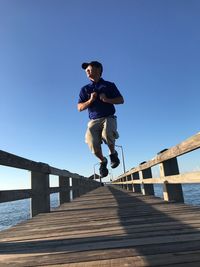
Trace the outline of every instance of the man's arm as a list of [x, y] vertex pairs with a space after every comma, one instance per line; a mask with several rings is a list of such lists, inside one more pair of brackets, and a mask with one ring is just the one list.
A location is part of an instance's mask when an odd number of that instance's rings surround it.
[[91, 93], [90, 98], [90, 99], [85, 102], [79, 103], [78, 103], [77, 107], [78, 111], [82, 111], [88, 108], [95, 100], [97, 96], [97, 94], [98, 93], [95, 92]]
[[114, 98], [107, 98], [105, 94], [102, 93], [100, 96], [100, 98], [103, 102], [111, 104], [123, 104], [124, 102], [124, 98], [122, 96]]

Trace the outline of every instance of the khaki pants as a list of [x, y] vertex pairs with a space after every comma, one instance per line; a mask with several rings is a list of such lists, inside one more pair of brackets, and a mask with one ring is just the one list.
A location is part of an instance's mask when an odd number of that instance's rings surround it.
[[117, 121], [116, 116], [109, 116], [111, 117], [106, 117], [93, 120], [89, 121], [87, 130], [85, 136], [85, 140], [89, 147], [92, 152], [92, 153], [96, 153], [96, 152], [101, 150], [101, 147], [102, 141], [109, 145], [115, 144], [115, 138], [116, 140], [119, 136], [119, 135], [117, 131]]

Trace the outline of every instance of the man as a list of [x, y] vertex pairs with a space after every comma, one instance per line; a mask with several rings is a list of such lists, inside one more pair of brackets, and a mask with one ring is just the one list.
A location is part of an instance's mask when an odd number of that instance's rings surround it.
[[101, 78], [103, 70], [102, 64], [97, 61], [93, 61], [89, 63], [83, 63], [81, 68], [85, 70], [87, 76], [91, 82], [91, 83], [81, 88], [77, 107], [79, 111], [84, 111], [82, 110], [88, 109], [90, 121], [89, 120], [88, 126], [85, 137], [87, 143], [90, 149], [100, 161], [100, 167], [99, 169], [101, 177], [105, 177], [108, 175], [107, 162], [108, 164], [106, 157], [103, 156], [101, 145], [103, 141], [108, 145], [110, 152], [111, 167], [116, 168], [120, 163], [117, 152], [115, 149], [115, 141], [118, 137], [116, 116], [115, 115], [115, 104], [123, 104], [124, 102], [123, 96], [121, 94], [114, 83], [112, 83]]

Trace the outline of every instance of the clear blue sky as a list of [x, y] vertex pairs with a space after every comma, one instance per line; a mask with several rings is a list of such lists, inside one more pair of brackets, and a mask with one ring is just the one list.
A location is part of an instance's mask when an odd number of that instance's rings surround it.
[[[92, 175], [93, 166], [97, 161], [91, 153], [84, 141], [84, 136], [88, 119], [87, 111], [79, 113], [76, 106], [80, 88], [89, 82], [80, 66], [83, 61], [98, 60], [104, 65], [103, 79], [115, 82], [125, 99], [125, 104], [117, 106], [118, 124], [120, 136], [118, 144], [123, 145], [127, 170], [143, 161], [151, 159], [156, 153], [164, 148], [173, 146], [199, 131], [200, 67], [200, 0], [103, 0], [99, 1], [89, 0], [0, 0], [0, 116], [1, 126], [0, 135], [1, 149], [36, 161], [45, 162], [53, 166], [86, 176]], [[28, 172], [19, 172], [15, 169], [0, 167], [0, 188], [26, 187], [30, 180]], [[112, 172], [116, 175], [122, 173], [122, 165]], [[108, 155], [108, 150], [104, 146], [104, 153]]]

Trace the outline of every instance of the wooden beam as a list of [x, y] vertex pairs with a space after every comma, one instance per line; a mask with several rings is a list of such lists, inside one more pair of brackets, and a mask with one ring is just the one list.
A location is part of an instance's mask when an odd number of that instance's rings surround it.
[[61, 189], [60, 192], [59, 196], [60, 202], [60, 204], [67, 203], [65, 202], [70, 202], [70, 190], [69, 177], [67, 177], [59, 176], [59, 188]]
[[197, 134], [189, 138], [177, 145], [172, 147], [171, 148], [164, 151], [164, 152], [157, 155], [152, 159], [132, 169], [124, 174], [120, 175], [117, 179], [131, 174], [154, 166], [164, 161], [168, 160], [172, 158], [177, 157], [197, 149], [200, 148], [200, 132], [197, 133]]
[[180, 183], [185, 184], [200, 183], [200, 172], [191, 172], [182, 174], [174, 175], [173, 175], [162, 177], [147, 178], [142, 180], [134, 180], [123, 182], [118, 182], [116, 181], [112, 183], [114, 184], [125, 184], [129, 183], [134, 184], [161, 184], [166, 182], [168, 183], [175, 184]]
[[72, 173], [67, 170], [63, 170], [50, 166], [47, 164], [42, 162], [38, 162], [27, 159], [10, 153], [0, 150], [0, 165], [11, 167], [19, 168], [20, 169], [24, 169], [29, 171], [33, 171], [37, 172], [50, 174], [60, 176], [64, 176], [74, 178], [80, 179], [79, 178], [83, 177], [76, 173]]
[[49, 165], [44, 163], [38, 162], [33, 161], [22, 157], [17, 156], [13, 154], [0, 150], [0, 165], [1, 165], [23, 169], [31, 171], [37, 171], [45, 173], [49, 173]]
[[31, 202], [31, 206], [32, 216], [34, 216], [40, 213], [43, 213], [50, 212], [50, 199], [49, 180], [49, 175], [47, 174], [42, 173], [38, 172], [33, 172], [32, 170], [31, 177], [32, 197]]
[[[183, 202], [184, 202], [182, 187], [181, 183], [173, 184], [171, 184], [166, 182], [164, 183], [163, 184], [163, 194], [164, 200], [168, 201]], [[159, 164], [160, 168], [160, 176], [162, 177], [166, 177], [170, 175], [175, 175], [179, 174], [179, 169], [177, 159], [178, 158], [174, 157]]]
[[[133, 192], [137, 193], [141, 193], [141, 188], [140, 184], [138, 184], [134, 183], [133, 186]], [[139, 176], [139, 172], [138, 172], [131, 174], [132, 178], [132, 180], [136, 181], [135, 180], [139, 181], [140, 177]]]
[[25, 189], [21, 190], [1, 190], [0, 193], [0, 203], [14, 201], [24, 199], [31, 198], [32, 196], [32, 190], [30, 189]]
[[[141, 190], [142, 188], [142, 193], [145, 195], [154, 195], [154, 189], [153, 184], [143, 184]], [[143, 181], [147, 178], [152, 177], [152, 173], [151, 168], [147, 168], [149, 169], [142, 170], [140, 174], [141, 174], [142, 180]]]

